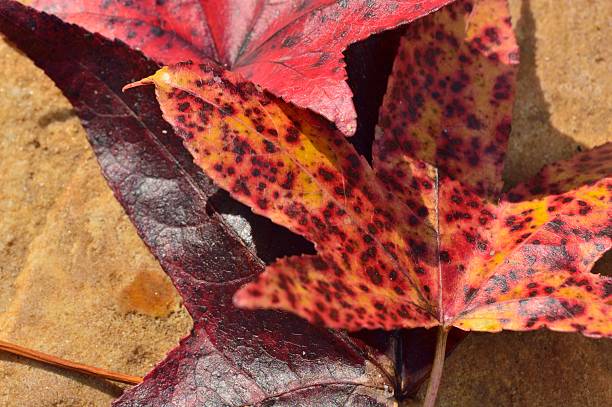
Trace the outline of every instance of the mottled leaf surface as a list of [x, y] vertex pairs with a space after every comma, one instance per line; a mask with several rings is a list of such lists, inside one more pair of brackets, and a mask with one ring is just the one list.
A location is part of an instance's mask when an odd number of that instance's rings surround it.
[[[238, 291], [233, 300], [240, 306], [290, 310], [312, 322], [345, 329], [450, 326], [479, 331], [528, 330], [544, 327], [560, 331], [578, 331], [593, 337], [612, 335], [609, 319], [610, 278], [589, 273], [593, 263], [611, 246], [610, 171], [609, 145], [546, 169], [533, 181], [501, 197], [501, 168], [509, 131], [517, 50], [505, 1], [485, 0], [454, 4], [410, 27], [397, 59], [381, 113], [381, 122], [374, 150], [374, 171], [351, 149], [342, 136], [319, 117], [272, 97], [238, 75], [210, 63], [185, 63], [167, 67], [135, 85], [154, 83], [166, 119], [171, 122], [198, 164], [222, 187], [257, 212], [314, 242], [317, 255], [286, 257], [269, 266], [259, 278]], [[450, 114], [443, 107], [460, 97], [463, 109]], [[451, 141], [436, 137], [446, 129], [454, 135]], [[453, 90], [453, 79], [464, 81]]]
[[[270, 266], [258, 288], [236, 295], [238, 304], [249, 305], [241, 298], [255, 296], [278, 308], [293, 310], [312, 321], [321, 322], [324, 314], [330, 317], [329, 325], [335, 327], [390, 329], [409, 326], [396, 317], [415, 321], [413, 326], [427, 326], [434, 323], [426, 299], [429, 293], [414, 282], [425, 274], [417, 270], [432, 260], [425, 250], [412, 260], [409, 253], [400, 249], [409, 245], [423, 247], [426, 240], [434, 238], [426, 224], [420, 230], [399, 220], [414, 214], [386, 191], [364, 159], [360, 157], [340, 133], [315, 114], [288, 104], [260, 90], [237, 74], [222, 70], [213, 63], [183, 63], [165, 68], [138, 84], [155, 83], [165, 117], [172, 123], [199, 165], [236, 198], [252, 207], [255, 212], [263, 215], [316, 243], [317, 255], [284, 258]], [[387, 309], [392, 316], [381, 325]]]
[[447, 175], [460, 180], [470, 186], [483, 197], [497, 197], [502, 187], [501, 176], [510, 128], [514, 86], [518, 63], [518, 50], [505, 0], [490, 0], [477, 2], [461, 2], [410, 25], [400, 47], [388, 88], [388, 95], [380, 117], [380, 126], [392, 134], [377, 143], [377, 171], [391, 171], [404, 156], [414, 157], [434, 166]]
[[419, 18], [453, 0], [287, 0], [283, 1], [239, 0], [184, 1], [172, 0], [79, 0], [71, 1], [37, 0], [33, 3], [37, 8], [54, 13], [67, 21], [79, 24], [91, 31], [98, 32], [110, 38], [117, 38], [143, 51], [147, 56], [166, 64], [208, 58], [241, 73], [249, 79], [297, 105], [315, 110], [335, 123], [348, 136], [356, 131], [356, 118], [351, 99], [352, 94], [346, 82], [346, 73], [342, 53], [349, 44], [365, 39], [370, 35]]
[[[163, 120], [152, 91], [144, 89], [123, 95], [121, 88], [124, 84], [155, 71], [158, 65], [122, 44], [110, 41], [8, 0], [0, 0], [0, 31], [50, 76], [73, 104], [84, 125], [105, 177], [142, 237], [174, 282], [194, 320], [194, 329], [168, 357], [146, 376], [144, 383], [129, 390], [114, 404], [118, 406], [210, 406], [277, 405], [300, 406], [390, 406], [393, 383], [391, 362], [358, 339], [310, 325], [297, 317], [273, 311], [248, 311], [237, 309], [232, 303], [232, 295], [239, 286], [255, 278], [263, 269], [263, 264], [220, 216], [219, 208], [232, 203], [220, 197], [209, 179], [193, 164], [192, 159], [172, 130]], [[270, 238], [282, 237], [288, 245], [292, 238], [268, 224]]]
[[374, 148], [375, 169], [390, 190], [413, 208], [421, 201], [427, 209], [424, 221], [434, 225], [438, 236], [440, 322], [469, 330], [497, 331], [501, 329], [525, 330], [543, 327], [561, 331], [580, 331], [593, 336], [610, 335], [609, 310], [609, 279], [588, 273], [594, 263], [610, 246], [610, 144], [587, 152], [569, 162], [550, 165], [531, 181], [500, 197], [502, 168], [510, 127], [514, 82], [518, 53], [511, 29], [507, 3], [501, 0], [459, 2], [411, 25], [400, 48], [380, 117], [380, 129]]

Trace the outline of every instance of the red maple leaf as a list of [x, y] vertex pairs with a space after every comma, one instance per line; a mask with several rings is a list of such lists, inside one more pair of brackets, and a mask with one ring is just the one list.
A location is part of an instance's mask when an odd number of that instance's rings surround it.
[[133, 0], [128, 2], [119, 0], [78, 0], [72, 1], [34, 0], [34, 7], [57, 15], [66, 21], [78, 24], [93, 32], [98, 32], [110, 38], [120, 39], [155, 60], [167, 64], [188, 60], [211, 59], [243, 75], [277, 95], [300, 106], [310, 108], [331, 120], [348, 136], [356, 131], [356, 115], [351, 99], [351, 91], [346, 82], [346, 72], [342, 53], [349, 44], [362, 40], [373, 34], [415, 20], [443, 6], [453, 0], [316, 0], [312, 1], [216, 0], [185, 1]]

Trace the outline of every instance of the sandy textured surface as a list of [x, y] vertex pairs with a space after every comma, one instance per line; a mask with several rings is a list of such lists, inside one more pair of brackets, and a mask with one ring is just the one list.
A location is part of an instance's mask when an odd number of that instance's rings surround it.
[[[69, 359], [121, 372], [144, 375], [189, 331], [191, 321], [171, 283], [139, 238], [103, 179], [80, 125], [69, 104], [48, 78], [27, 59], [0, 41], [0, 213], [0, 338]], [[107, 382], [29, 362], [0, 352], [0, 407], [106, 406], [122, 392], [122, 388]]]
[[[143, 245], [102, 178], [86, 142], [85, 135], [69, 105], [56, 88], [31, 62], [0, 40], [0, 258], [0, 338], [81, 362], [133, 374], [144, 374], [188, 332], [191, 322], [169, 281]], [[608, 0], [513, 0], [512, 9], [522, 50], [519, 90], [506, 177], [513, 184], [536, 172], [544, 163], [571, 156], [575, 152], [612, 139], [612, 51], [609, 45], [612, 35], [612, 2]], [[588, 339], [573, 334], [509, 332], [495, 335], [472, 334], [447, 362], [439, 402], [439, 406], [603, 406], [612, 404], [612, 342]], [[0, 353], [0, 407], [104, 406], [121, 392], [121, 387], [44, 366]], [[609, 273], [612, 265], [609, 260], [598, 265], [597, 271]]]

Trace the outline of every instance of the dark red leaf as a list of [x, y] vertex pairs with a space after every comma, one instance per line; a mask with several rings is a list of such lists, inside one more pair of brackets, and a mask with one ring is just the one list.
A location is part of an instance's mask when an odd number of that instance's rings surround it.
[[37, 8], [54, 13], [67, 21], [79, 24], [93, 32], [98, 32], [110, 38], [117, 38], [143, 51], [147, 56], [166, 64], [189, 60], [213, 59], [299, 106], [311, 108], [336, 123], [345, 134], [352, 135], [356, 129], [356, 115], [351, 100], [351, 92], [345, 81], [346, 75], [342, 52], [350, 44], [366, 38], [370, 35], [419, 18], [453, 0], [417, 0], [407, 1], [385, 0], [315, 0], [285, 1], [239, 0], [186, 1], [166, 0], [77, 0], [71, 1], [37, 0], [33, 3]]
[[[163, 119], [151, 91], [146, 89], [124, 95], [120, 90], [123, 85], [155, 71], [159, 66], [119, 43], [112, 42], [11, 1], [0, 0], [0, 30], [52, 78], [72, 103], [81, 119], [108, 182], [142, 237], [174, 282], [195, 322], [193, 333], [148, 375], [144, 383], [125, 394], [115, 405], [233, 405], [278, 400], [280, 404], [314, 406], [341, 405], [387, 405], [391, 388], [400, 397], [414, 393], [419, 382], [426, 376], [433, 352], [429, 332], [363, 333], [354, 338], [312, 326], [294, 316], [268, 311], [253, 312], [236, 309], [231, 302], [234, 290], [263, 271], [263, 262], [236, 236], [242, 232], [228, 227], [222, 213], [248, 216], [249, 211], [216, 190], [208, 179], [192, 162], [192, 158]], [[280, 255], [304, 250], [303, 244], [292, 235], [261, 218], [252, 217], [253, 237], [258, 252], [269, 262]], [[284, 242], [281, 254], [272, 253], [279, 238]]]

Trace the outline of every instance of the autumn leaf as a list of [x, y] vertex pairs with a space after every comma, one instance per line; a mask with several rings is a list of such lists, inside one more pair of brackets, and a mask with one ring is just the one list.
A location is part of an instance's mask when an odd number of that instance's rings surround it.
[[[212, 64], [193, 64], [185, 63], [161, 69], [155, 76], [137, 84], [155, 82], [164, 117], [172, 123], [199, 165], [235, 197], [276, 222], [316, 243], [319, 255], [287, 258], [270, 266], [274, 270], [298, 268], [302, 274], [293, 276], [267, 272], [267, 276], [278, 276], [279, 280], [269, 281], [249, 293], [263, 299], [269, 297], [261, 291], [280, 286], [288, 287], [286, 292], [269, 293], [270, 304], [289, 310], [303, 303], [302, 296], [309, 296], [317, 286], [319, 291], [338, 292], [339, 296], [323, 295], [317, 307], [330, 309], [331, 326], [344, 326], [348, 322], [353, 330], [364, 327], [392, 329], [392, 324], [381, 325], [377, 318], [363, 318], [374, 300], [386, 294], [381, 271], [396, 272], [397, 291], [390, 290], [392, 297], [409, 296], [408, 308], [397, 311], [405, 315], [422, 316], [413, 326], [436, 324], [424, 308], [427, 304], [405, 274], [399, 273], [399, 262], [407, 262], [407, 254], [398, 251], [394, 256], [386, 256], [385, 252], [396, 251], [396, 243], [417, 235], [407, 223], [403, 229], [394, 226], [403, 214], [396, 213], [396, 208], [404, 209], [376, 178], [373, 172], [338, 131], [314, 114], [294, 107], [262, 92], [236, 74], [223, 70]], [[346, 271], [352, 267], [370, 275], [366, 283]], [[321, 314], [309, 306], [300, 310], [299, 314], [312, 313], [309, 318], [314, 321], [321, 319]], [[348, 300], [355, 304], [355, 313], [345, 314], [342, 307]], [[432, 237], [430, 229], [424, 227], [422, 241]]]
[[[381, 114], [381, 130], [375, 144], [375, 168], [390, 190], [412, 205], [413, 200], [426, 202], [427, 211], [438, 215], [429, 222], [435, 227], [438, 236], [439, 320], [444, 325], [470, 330], [495, 331], [502, 329], [526, 330], [544, 327], [562, 331], [579, 331], [592, 336], [610, 336], [606, 285], [611, 280], [588, 273], [594, 263], [610, 246], [609, 178], [612, 173], [609, 163], [609, 145], [544, 170], [531, 182], [545, 195], [537, 199], [524, 193], [525, 185], [500, 198], [502, 166], [510, 128], [512, 97], [517, 52], [504, 0], [488, 0], [479, 2], [458, 4], [411, 26], [399, 52]], [[458, 51], [451, 45], [465, 31], [465, 41]], [[435, 186], [429, 191], [414, 187], [424, 182]], [[587, 159], [590, 166], [576, 167], [573, 162]], [[466, 22], [452, 18], [455, 13], [464, 14]], [[574, 279], [581, 281], [580, 289], [571, 289]], [[590, 162], [590, 154], [600, 158]], [[432, 40], [443, 38], [432, 46]], [[439, 44], [450, 44], [446, 49]]]
[[[375, 173], [334, 128], [322, 119], [259, 90], [236, 73], [225, 71], [212, 63], [184, 63], [168, 67], [129, 87], [154, 83], [164, 116], [182, 137], [195, 160], [216, 183], [254, 210], [314, 242], [318, 254], [283, 258], [268, 267], [258, 279], [238, 291], [234, 299], [238, 306], [289, 310], [317, 324], [346, 329], [455, 326], [465, 330], [498, 331], [502, 329], [529, 330], [545, 327], [560, 331], [578, 331], [589, 336], [610, 336], [609, 311], [610, 279], [588, 273], [596, 260], [611, 246], [609, 146], [604, 146], [592, 153], [597, 157], [590, 174], [577, 176], [591, 181], [558, 195], [556, 172], [544, 169], [539, 188], [554, 193], [540, 198], [524, 197], [515, 191], [512, 203], [504, 194], [499, 201], [494, 198], [499, 189], [503, 150], [508, 135], [517, 51], [505, 2], [497, 0], [458, 3], [410, 27], [407, 40], [402, 43], [381, 115], [381, 129], [375, 147]], [[562, 175], [578, 165], [571, 161], [559, 165]], [[428, 124], [437, 113], [441, 126], [438, 133]], [[420, 97], [411, 93], [411, 85], [423, 93]], [[445, 109], [456, 101], [452, 115]]]
[[463, 1], [410, 26], [401, 44], [387, 91], [387, 99], [380, 116], [380, 126], [386, 134], [375, 143], [375, 167], [380, 174], [395, 167], [387, 159], [400, 160], [405, 155], [427, 162], [446, 174], [467, 184], [482, 197], [494, 200], [498, 197], [502, 186], [501, 176], [510, 130], [513, 96], [518, 59], [518, 49], [511, 26], [506, 0], [488, 0], [472, 2]]
[[[173, 281], [195, 323], [193, 332], [147, 375], [143, 384], [127, 391], [114, 405], [121, 406], [205, 403], [234, 406], [277, 401], [291, 405], [315, 406], [343, 404], [377, 406], [391, 405], [391, 390], [397, 398], [413, 394], [428, 372], [433, 353], [431, 332], [417, 330], [388, 333], [380, 331], [366, 332], [353, 336], [310, 325], [297, 317], [270, 311], [248, 311], [237, 309], [232, 303], [232, 295], [243, 284], [254, 279], [265, 268], [262, 259], [270, 262], [280, 255], [310, 250], [294, 235], [262, 218], [251, 216], [248, 210], [218, 191], [193, 162], [180, 140], [163, 120], [152, 91], [143, 88], [124, 95], [120, 90], [123, 85], [154, 72], [158, 65], [120, 43], [110, 41], [9, 0], [0, 0], [0, 31], [49, 75], [72, 103], [84, 126], [105, 177], [139, 233]], [[253, 240], [246, 243], [241, 237], [245, 235]], [[398, 351], [406, 357], [397, 360]]]
[[138, 49], [157, 61], [167, 64], [188, 60], [211, 59], [242, 74], [256, 83], [299, 106], [313, 109], [337, 124], [345, 134], [352, 135], [356, 129], [356, 113], [351, 101], [351, 91], [346, 82], [346, 75], [342, 52], [350, 44], [364, 39], [373, 34], [417, 19], [453, 0], [324, 0], [308, 1], [220, 0], [200, 2], [137, 0], [127, 2], [118, 0], [81, 0], [75, 1], [35, 0], [33, 6], [57, 15], [69, 22], [78, 24], [93, 32], [98, 32], [110, 38], [117, 38]]
[[510, 129], [511, 108], [518, 55], [506, 2], [501, 0], [461, 1], [409, 27], [407, 36], [401, 45], [380, 116], [380, 127], [374, 147], [373, 170], [325, 120], [261, 91], [236, 73], [225, 71], [212, 63], [183, 63], [161, 69], [154, 75], [125, 88], [154, 83], [164, 116], [174, 127], [198, 164], [223, 188], [255, 211], [314, 242], [317, 255], [285, 257], [267, 267], [265, 272], [235, 293], [234, 303], [244, 308], [272, 308], [290, 311], [318, 325], [351, 330], [380, 328], [387, 329], [439, 326], [436, 354], [424, 406], [433, 407], [438, 390], [449, 328], [484, 331], [548, 329], [611, 338], [610, 309], [611, 278], [589, 273], [594, 264], [612, 244], [611, 176], [611, 144], [545, 170], [530, 183], [500, 197], [502, 165]]

